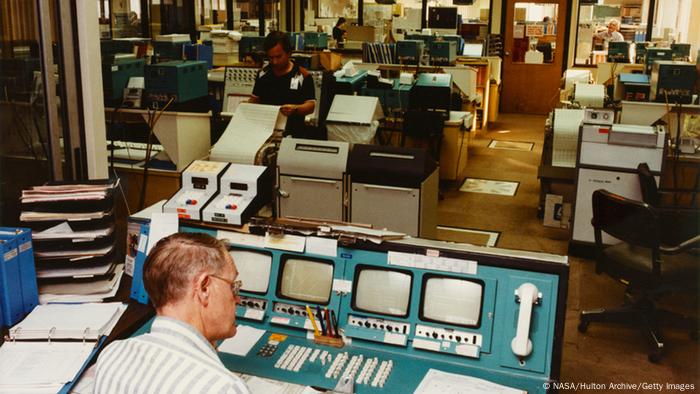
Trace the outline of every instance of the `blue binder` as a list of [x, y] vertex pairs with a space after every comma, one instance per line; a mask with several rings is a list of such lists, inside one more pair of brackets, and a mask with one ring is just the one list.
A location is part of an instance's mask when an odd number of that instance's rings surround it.
[[18, 322], [24, 315], [24, 307], [22, 297], [21, 277], [17, 243], [16, 238], [0, 238], [0, 304], [2, 304], [3, 319], [5, 325], [11, 326]]
[[[38, 303], [38, 288], [37, 284], [35, 263], [33, 254], [32, 237], [31, 229], [27, 228], [14, 228], [0, 227], [0, 239], [4, 239], [15, 238], [17, 243], [19, 262], [19, 266], [21, 281], [20, 283], [22, 295], [23, 310], [24, 314], [31, 312]], [[14, 233], [14, 236], [5, 235], [8, 233]]]
[[143, 279], [143, 271], [144, 265], [147, 255], [146, 253], [148, 245], [148, 241], [150, 226], [149, 224], [142, 224], [139, 239], [136, 258], [135, 258], [131, 292], [131, 298], [142, 304], [149, 305], [149, 298], [144, 286]]

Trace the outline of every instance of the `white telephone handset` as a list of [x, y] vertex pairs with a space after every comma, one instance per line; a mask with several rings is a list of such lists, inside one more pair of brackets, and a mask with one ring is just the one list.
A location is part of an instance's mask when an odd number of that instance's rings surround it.
[[530, 283], [523, 283], [519, 288], [515, 290], [516, 299], [520, 304], [516, 334], [511, 343], [511, 349], [516, 356], [523, 358], [529, 355], [532, 351], [532, 342], [529, 338], [530, 325], [531, 321], [533, 304], [537, 304], [541, 300], [542, 295], [534, 284]]

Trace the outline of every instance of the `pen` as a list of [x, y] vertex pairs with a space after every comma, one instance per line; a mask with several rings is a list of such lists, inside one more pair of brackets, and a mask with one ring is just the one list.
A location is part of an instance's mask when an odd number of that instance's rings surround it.
[[327, 308], [324, 308], [324, 312], [326, 321], [327, 328], [328, 326], [327, 332], [328, 336], [332, 336], [331, 337], [335, 336], [333, 333], [333, 328], [331, 323], [331, 319], [329, 311]]
[[313, 327], [315, 335], [319, 335], [318, 327], [317, 326], [314, 318], [310, 308], [307, 304], [306, 307], [306, 311], [309, 318]]
[[324, 336], [327, 335], [327, 331], [326, 329], [324, 320], [322, 312], [319, 306], [316, 306], [317, 315], [321, 326], [322, 333]]
[[338, 328], [338, 323], [334, 310], [331, 310], [331, 316], [334, 327], [335, 333], [335, 337], [340, 337], [340, 334]]

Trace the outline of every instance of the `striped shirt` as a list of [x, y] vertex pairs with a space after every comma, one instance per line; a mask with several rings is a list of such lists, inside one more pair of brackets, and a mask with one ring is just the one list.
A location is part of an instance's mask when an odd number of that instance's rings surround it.
[[150, 333], [121, 341], [117, 341], [106, 347], [98, 358], [94, 393], [203, 393], [248, 394], [249, 390], [243, 381], [224, 367], [215, 350], [200, 333], [186, 323], [166, 317], [158, 317], [154, 320]]

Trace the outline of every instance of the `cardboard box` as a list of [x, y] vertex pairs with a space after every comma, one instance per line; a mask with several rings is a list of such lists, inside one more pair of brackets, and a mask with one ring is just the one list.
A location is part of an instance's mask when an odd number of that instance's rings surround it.
[[340, 69], [342, 65], [341, 63], [342, 57], [341, 55], [328, 51], [324, 51], [319, 54], [320, 62], [322, 67], [326, 70], [330, 71], [334, 71]]

